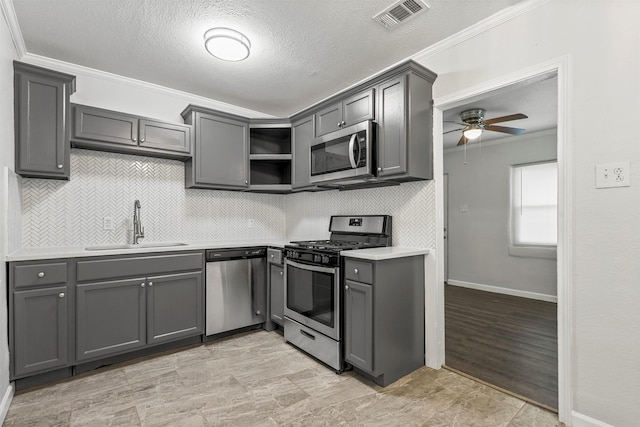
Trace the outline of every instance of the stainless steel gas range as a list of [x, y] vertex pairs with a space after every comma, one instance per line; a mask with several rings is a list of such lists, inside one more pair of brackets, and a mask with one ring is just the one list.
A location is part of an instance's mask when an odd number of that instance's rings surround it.
[[329, 228], [331, 234], [329, 240], [297, 241], [285, 246], [285, 313], [284, 330], [285, 340], [340, 372], [344, 369], [343, 345], [342, 341], [343, 333], [343, 259], [340, 255], [340, 251], [386, 246], [391, 246], [392, 217], [387, 215], [341, 216], [331, 216]]

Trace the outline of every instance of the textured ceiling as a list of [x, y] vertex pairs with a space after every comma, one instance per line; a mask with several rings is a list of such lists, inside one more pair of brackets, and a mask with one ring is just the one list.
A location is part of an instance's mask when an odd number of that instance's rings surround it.
[[[373, 16], [392, 4], [390, 0], [54, 0], [12, 0], [28, 52], [188, 92], [276, 116], [289, 116], [415, 53], [520, 1], [516, 0], [426, 0], [431, 8], [389, 31], [373, 20]], [[203, 34], [207, 29], [220, 26], [231, 27], [244, 33], [251, 40], [252, 52], [246, 61], [233, 63], [221, 61], [209, 55], [203, 47]]]
[[[517, 113], [524, 113], [529, 118], [495, 124], [500, 126], [522, 128], [526, 130], [524, 134], [557, 128], [557, 78], [553, 75], [534, 79], [489, 93], [443, 112], [444, 149], [455, 147], [460, 139], [462, 131], [445, 133], [455, 129], [462, 129], [460, 114], [463, 110], [480, 109], [486, 110], [485, 119], [491, 119]], [[481, 141], [486, 142], [513, 136], [504, 133], [485, 131], [481, 137]], [[473, 140], [469, 146], [478, 142], [480, 140]]]

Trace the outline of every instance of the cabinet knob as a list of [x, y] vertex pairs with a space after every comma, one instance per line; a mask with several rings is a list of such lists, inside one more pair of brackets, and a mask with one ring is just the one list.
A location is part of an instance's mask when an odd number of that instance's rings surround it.
[[338, 122], [337, 125], [337, 127], [341, 127], [341, 122]]
[[248, 180], [245, 180], [245, 184], [248, 185]]
[[343, 120], [341, 123], [341, 126], [345, 126], [346, 124], [345, 120], [344, 122]]
[[148, 286], [151, 287], [153, 286], [153, 282], [149, 281], [151, 282], [148, 282]]
[[139, 285], [143, 288], [145, 287], [145, 283], [144, 282]]
[[58, 164], [57, 167], [58, 169], [62, 169], [63, 167], [63, 165], [62, 164]]
[[256, 310], [255, 314], [258, 315], [262, 314], [261, 313], [261, 311], [260, 310]]
[[349, 286], [347, 285], [345, 285], [345, 290], [348, 290], [349, 288]]
[[133, 142], [137, 142], [137, 138], [135, 137], [133, 137], [132, 140]]
[[142, 137], [140, 140], [140, 143], [144, 143], [145, 141], [144, 137], [143, 139]]
[[382, 171], [382, 167], [378, 167], [377, 169], [379, 173], [380, 172]]
[[354, 273], [357, 274], [359, 273], [359, 270], [356, 268], [354, 268]]
[[65, 297], [65, 293], [59, 293], [59, 298], [64, 298]]
[[40, 278], [41, 278], [45, 276], [45, 273], [44, 272], [40, 272], [36, 275]]
[[283, 275], [283, 271], [280, 271], [280, 275], [282, 276]]

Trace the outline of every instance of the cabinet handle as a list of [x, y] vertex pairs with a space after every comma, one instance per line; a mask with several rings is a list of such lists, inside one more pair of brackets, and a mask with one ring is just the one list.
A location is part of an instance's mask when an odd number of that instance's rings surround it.
[[149, 287], [152, 287], [153, 286], [153, 282], [150, 281], [148, 284]]
[[145, 283], [144, 282], [139, 285], [143, 288], [145, 287]]
[[359, 273], [359, 270], [356, 268], [354, 268], [354, 273], [357, 274]]
[[45, 273], [44, 272], [40, 272], [36, 275], [40, 278], [41, 278], [45, 276]]
[[345, 285], [345, 290], [348, 290], [349, 288], [349, 286], [347, 285]]
[[63, 165], [62, 164], [58, 164], [57, 167], [58, 169], [62, 169], [63, 167]]
[[60, 293], [59, 296], [59, 298], [64, 298], [65, 297], [65, 293]]

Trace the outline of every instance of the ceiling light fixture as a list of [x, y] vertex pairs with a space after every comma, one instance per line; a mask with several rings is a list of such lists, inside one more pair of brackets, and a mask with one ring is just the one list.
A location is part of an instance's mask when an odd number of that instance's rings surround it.
[[241, 33], [235, 30], [229, 28], [217, 27], [208, 30], [204, 35], [205, 47], [210, 54], [215, 57], [227, 61], [241, 61], [247, 58], [250, 53], [251, 44], [248, 38]]
[[467, 139], [472, 140], [478, 138], [482, 133], [482, 128], [478, 125], [474, 124], [470, 124], [463, 132], [463, 134]]

